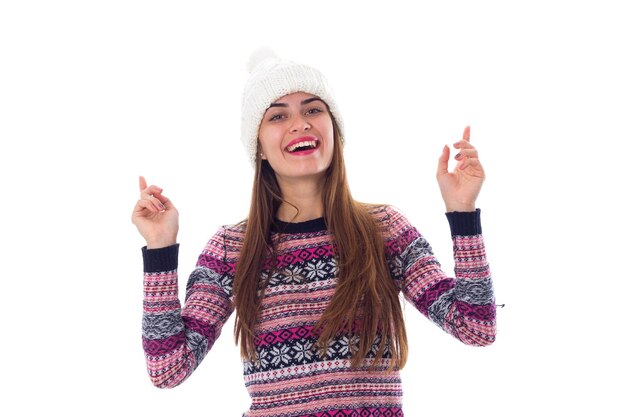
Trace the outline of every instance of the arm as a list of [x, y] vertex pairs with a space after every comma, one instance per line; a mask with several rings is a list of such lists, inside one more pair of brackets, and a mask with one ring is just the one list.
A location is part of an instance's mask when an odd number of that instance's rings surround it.
[[487, 261], [480, 221], [480, 208], [473, 212], [460, 212], [446, 213], [451, 228], [456, 278], [447, 277], [425, 238], [397, 211], [390, 209], [389, 228], [390, 239], [386, 245], [393, 278], [398, 279], [405, 298], [423, 314], [445, 331], [467, 345], [485, 346], [494, 342], [496, 333], [496, 322], [495, 303], [489, 265]]
[[219, 337], [222, 327], [233, 311], [229, 287], [223, 283], [230, 278], [228, 265], [225, 261], [224, 229], [220, 229], [205, 247], [187, 283], [185, 304], [182, 310], [178, 295], [178, 244], [158, 249], [143, 248], [144, 268], [144, 294], [142, 332], [143, 347], [147, 363], [148, 373], [153, 384], [160, 388], [173, 388], [186, 380], [197, 367]]

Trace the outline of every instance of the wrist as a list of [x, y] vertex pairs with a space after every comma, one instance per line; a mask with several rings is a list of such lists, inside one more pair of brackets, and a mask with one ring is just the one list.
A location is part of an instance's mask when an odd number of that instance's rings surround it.
[[472, 212], [476, 210], [476, 208], [474, 204], [470, 205], [446, 205], [446, 212]]
[[158, 249], [174, 245], [176, 244], [176, 240], [175, 238], [173, 239], [165, 239], [161, 240], [147, 241], [146, 244], [147, 249]]

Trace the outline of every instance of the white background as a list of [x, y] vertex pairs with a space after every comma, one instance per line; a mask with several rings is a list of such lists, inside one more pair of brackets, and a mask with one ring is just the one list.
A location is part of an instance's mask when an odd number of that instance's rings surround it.
[[247, 2], [3, 1], [0, 6], [0, 176], [2, 312], [2, 415], [134, 416], [239, 416], [249, 405], [230, 321], [196, 374], [175, 390], [158, 390], [149, 383], [141, 346], [142, 240], [129, 218], [138, 195], [138, 175], [161, 186], [181, 211], [180, 287], [184, 284], [203, 246], [219, 225], [237, 222], [247, 214], [252, 173], [239, 140], [240, 100], [249, 54], [259, 46], [272, 46], [281, 56], [318, 67], [332, 83], [346, 124], [346, 157], [353, 196], [362, 201], [396, 204], [428, 239], [447, 273], [453, 274], [451, 238], [434, 172], [443, 145], [457, 141], [468, 123], [487, 175], [477, 206], [482, 209], [483, 229], [499, 305], [498, 340], [488, 348], [470, 348], [449, 337], [406, 304], [411, 354], [403, 374], [406, 416], [624, 415], [624, 313], [624, 268], [623, 171], [626, 105], [625, 16], [615, 1], [449, 2], [301, 2], [280, 0]]

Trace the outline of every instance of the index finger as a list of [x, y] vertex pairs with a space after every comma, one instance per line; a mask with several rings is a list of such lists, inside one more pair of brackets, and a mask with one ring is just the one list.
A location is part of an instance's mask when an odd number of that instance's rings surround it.
[[139, 182], [140, 192], [141, 192], [147, 188], [147, 183], [144, 177], [143, 176], [139, 176]]
[[466, 126], [466, 127], [463, 134], [463, 140], [470, 141], [470, 126]]

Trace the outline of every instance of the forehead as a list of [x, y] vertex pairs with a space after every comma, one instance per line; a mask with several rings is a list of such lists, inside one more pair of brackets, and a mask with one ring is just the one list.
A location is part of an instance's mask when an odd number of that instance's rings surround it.
[[316, 97], [315, 95], [303, 92], [297, 92], [289, 94], [288, 94], [279, 98], [279, 99], [275, 100], [274, 103], [286, 103], [299, 102], [306, 99]]

